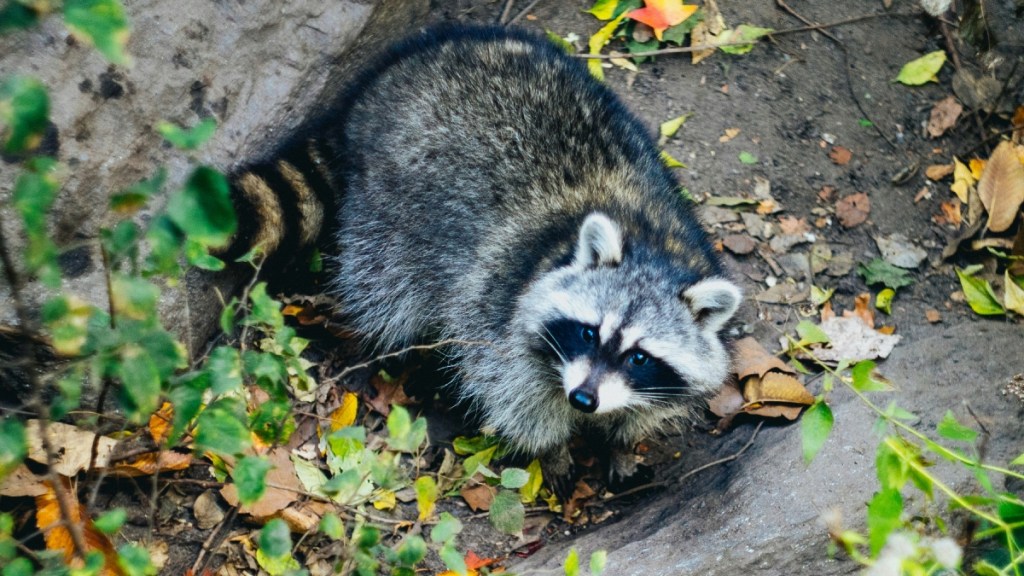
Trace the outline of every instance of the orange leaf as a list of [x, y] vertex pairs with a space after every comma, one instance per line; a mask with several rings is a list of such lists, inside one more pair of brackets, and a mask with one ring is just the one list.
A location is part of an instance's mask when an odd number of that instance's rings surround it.
[[69, 517], [63, 520], [55, 488], [47, 480], [45, 493], [36, 497], [37, 517], [37, 526], [43, 534], [47, 549], [63, 553], [66, 562], [74, 567], [81, 567], [81, 562], [75, 555], [75, 546], [67, 524], [77, 524], [82, 531], [83, 543], [86, 549], [81, 552], [101, 551], [105, 559], [105, 564], [100, 576], [124, 576], [117, 562], [117, 553], [108, 537], [96, 530], [71, 487], [70, 480], [61, 476], [61, 489], [67, 501]]
[[698, 7], [685, 5], [679, 0], [645, 0], [645, 7], [628, 13], [627, 17], [648, 25], [653, 29], [658, 40], [662, 40], [663, 32], [669, 28], [679, 24], [691, 16], [697, 11]]
[[122, 462], [115, 465], [109, 472], [112, 476], [123, 477], [134, 477], [146, 475], [152, 475], [158, 472], [176, 471], [188, 468], [192, 461], [192, 454], [183, 454], [171, 451], [153, 452], [140, 455], [129, 462]]
[[149, 429], [151, 437], [156, 445], [160, 445], [165, 441], [170, 431], [170, 427], [173, 417], [173, 405], [165, 401], [158, 411], [151, 415], [149, 422]]

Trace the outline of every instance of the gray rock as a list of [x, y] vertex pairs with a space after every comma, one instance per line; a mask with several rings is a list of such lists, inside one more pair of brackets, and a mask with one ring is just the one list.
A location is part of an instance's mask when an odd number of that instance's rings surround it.
[[915, 244], [902, 234], [896, 233], [888, 236], [880, 235], [873, 237], [884, 260], [897, 267], [909, 269], [917, 268], [927, 257], [927, 252]]
[[[828, 535], [820, 517], [825, 513], [838, 514], [845, 526], [863, 528], [866, 505], [878, 487], [873, 464], [879, 439], [872, 431], [876, 417], [841, 386], [829, 397], [836, 423], [828, 442], [809, 467], [802, 463], [800, 425], [764, 427], [753, 446], [738, 460], [706, 470], [640, 504], [617, 524], [604, 525], [574, 540], [552, 544], [512, 568], [517, 572], [559, 566], [571, 545], [585, 555], [602, 548], [609, 552], [607, 573], [616, 576], [662, 574], [684, 575], [787, 574], [831, 575], [856, 573], [859, 567], [842, 556], [831, 560], [827, 553]], [[983, 322], [960, 325], [955, 328], [923, 327], [916, 340], [899, 345], [880, 370], [897, 385], [899, 392], [870, 394], [883, 407], [891, 400], [921, 417], [916, 428], [930, 433], [946, 411], [952, 409], [964, 423], [971, 421], [963, 406], [967, 402], [993, 435], [988, 445], [988, 462], [1004, 464], [1018, 455], [1024, 440], [1024, 403], [1000, 390], [1022, 367], [1018, 361], [1010, 361], [1005, 352], [1024, 348], [1024, 332], [1011, 323]], [[678, 477], [693, 468], [735, 452], [751, 436], [752, 424], [746, 424], [719, 441], [703, 436], [693, 438], [677, 469], [667, 470], [667, 477]], [[941, 465], [933, 468], [943, 479], [964, 492], [975, 488], [969, 474]], [[910, 509], [921, 502], [915, 495], [907, 505]], [[1002, 478], [996, 478], [996, 490], [1004, 489]]]

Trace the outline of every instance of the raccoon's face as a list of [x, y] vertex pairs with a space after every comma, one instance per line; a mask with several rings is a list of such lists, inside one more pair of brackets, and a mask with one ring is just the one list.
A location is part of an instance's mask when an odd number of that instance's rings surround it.
[[674, 407], [714, 393], [728, 375], [729, 359], [718, 333], [739, 306], [741, 295], [734, 283], [718, 278], [693, 279], [669, 269], [666, 259], [634, 253], [624, 258], [624, 240], [616, 223], [602, 213], [592, 213], [582, 224], [573, 264], [545, 274], [520, 301], [520, 313], [530, 340], [531, 353], [559, 374], [562, 390], [569, 404], [581, 412], [598, 414]]

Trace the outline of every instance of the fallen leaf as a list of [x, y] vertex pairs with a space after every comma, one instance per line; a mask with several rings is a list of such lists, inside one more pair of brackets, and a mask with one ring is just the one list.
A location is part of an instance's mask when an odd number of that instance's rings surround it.
[[1018, 159], [1013, 144], [1004, 140], [997, 147], [990, 157], [978, 182], [978, 193], [982, 203], [989, 215], [987, 228], [995, 233], [1007, 230], [1017, 218], [1020, 206], [1024, 199], [1024, 167]]
[[924, 199], [931, 199], [932, 195], [931, 189], [927, 186], [923, 186], [916, 194], [913, 200], [914, 204], [918, 203]]
[[469, 482], [460, 489], [460, 494], [470, 508], [473, 512], [488, 511], [496, 493], [496, 489], [482, 481], [482, 476], [481, 480], [476, 482]]
[[913, 279], [906, 270], [895, 266], [879, 258], [875, 258], [867, 264], [858, 264], [858, 272], [868, 285], [878, 284], [882, 284], [895, 290], [913, 284]]
[[783, 234], [803, 234], [810, 231], [810, 227], [807, 223], [805, 218], [798, 218], [791, 216], [783, 216], [779, 218], [779, 228]]
[[927, 309], [925, 312], [925, 317], [929, 323], [937, 323], [941, 321], [941, 317], [940, 312], [934, 309]]
[[664, 31], [671, 27], [679, 24], [694, 14], [699, 7], [695, 5], [684, 5], [682, 0], [645, 0], [645, 7], [626, 13], [629, 18], [648, 25], [653, 29], [657, 39], [662, 40]]
[[870, 200], [866, 193], [855, 193], [839, 200], [836, 204], [836, 215], [843, 227], [848, 228], [854, 227], [866, 221], [870, 211]]
[[806, 301], [809, 297], [809, 288], [792, 283], [782, 282], [774, 286], [755, 296], [755, 300], [762, 303], [779, 304], [793, 304]]
[[817, 195], [820, 200], [827, 202], [831, 202], [834, 197], [836, 190], [834, 187], [825, 185], [819, 191]]
[[755, 210], [757, 214], [764, 215], [772, 214], [781, 210], [781, 208], [773, 198], [759, 201], [757, 207]]
[[585, 480], [579, 479], [576, 484], [573, 492], [568, 501], [563, 503], [563, 519], [570, 523], [580, 510], [581, 511], [587, 501], [593, 498], [596, 494]]
[[502, 560], [501, 558], [482, 558], [471, 550], [466, 553], [464, 560], [468, 570], [474, 570], [496, 564]]
[[829, 153], [829, 158], [836, 164], [842, 166], [847, 165], [852, 158], [852, 151], [842, 146], [833, 146]]
[[974, 312], [980, 315], [1000, 315], [1005, 314], [1005, 309], [995, 293], [990, 283], [986, 280], [975, 276], [960, 268], [956, 268], [956, 273], [960, 281], [965, 298], [967, 302]]
[[341, 405], [330, 414], [330, 431], [334, 432], [340, 429], [353, 425], [355, 421], [358, 408], [358, 397], [352, 392], [345, 391], [342, 396]]
[[60, 477], [60, 489], [63, 493], [68, 515], [67, 519], [63, 516], [54, 486], [47, 481], [47, 492], [36, 497], [36, 525], [43, 534], [47, 549], [63, 554], [65, 563], [73, 567], [81, 567], [80, 561], [76, 559], [75, 548], [67, 523], [79, 525], [86, 549], [80, 552], [85, 553], [99, 551], [103, 556], [105, 561], [99, 576], [120, 576], [124, 574], [118, 563], [118, 557], [110, 538], [96, 529], [83, 506], [79, 502], [68, 478]]
[[406, 406], [412, 404], [413, 400], [407, 396], [404, 390], [404, 385], [409, 375], [407, 371], [389, 381], [378, 373], [371, 378], [370, 382], [377, 394], [372, 398], [368, 398], [364, 395], [368, 407], [385, 416], [389, 415], [392, 405]]
[[794, 376], [777, 372], [768, 372], [762, 377], [752, 377], [747, 379], [743, 391], [743, 395], [748, 404], [744, 409], [749, 412], [751, 404], [784, 403], [806, 405], [814, 404], [814, 397], [807, 390]]
[[869, 327], [873, 328], [875, 323], [874, 320], [874, 314], [870, 307], [870, 293], [861, 293], [854, 298], [854, 311], [844, 310], [842, 316], [845, 318], [855, 317], [861, 320]]
[[119, 462], [111, 468], [107, 469], [107, 473], [116, 477], [132, 477], [153, 475], [159, 472], [177, 471], [186, 469], [192, 464], [192, 455], [190, 454], [171, 451], [149, 452], [138, 456], [128, 461]]
[[941, 225], [949, 225], [957, 229], [962, 224], [961, 203], [955, 200], [940, 203], [941, 214], [933, 215], [933, 221]]
[[875, 307], [885, 313], [890, 315], [892, 314], [891, 307], [892, 302], [895, 296], [895, 291], [890, 288], [885, 288], [876, 296]]
[[1024, 284], [1024, 277], [1019, 282], [1010, 276], [1009, 271], [1004, 271], [1004, 305], [1006, 309], [1011, 310], [1020, 315], [1024, 316]]
[[812, 346], [814, 356], [823, 362], [838, 362], [844, 360], [850, 362], [880, 358], [886, 358], [901, 339], [899, 335], [887, 335], [871, 328], [859, 316], [835, 317], [821, 322], [820, 328], [828, 335], [831, 345], [827, 347], [820, 345]]
[[775, 370], [787, 373], [796, 373], [792, 368], [776, 356], [771, 354], [755, 339], [751, 337], [744, 337], [733, 344], [733, 371], [740, 381], [750, 376], [762, 376], [770, 371]]
[[895, 80], [904, 84], [913, 86], [922, 85], [930, 81], [935, 82], [939, 81], [936, 76], [946, 60], [946, 53], [942, 50], [938, 50], [911, 61], [904, 65]]
[[[601, 50], [609, 41], [615, 31], [623, 20], [627, 17], [627, 13], [624, 12], [600, 29], [588, 40], [589, 54], [599, 54]], [[604, 80], [604, 75], [601, 59], [588, 59], [588, 69], [595, 78], [602, 81]]]
[[962, 203], [968, 203], [969, 193], [969, 188], [973, 186], [977, 179], [972, 174], [970, 169], [956, 158], [954, 156], [954, 169], [953, 176], [954, 182], [949, 188], [955, 193]]
[[[96, 434], [70, 425], [57, 422], [48, 422], [47, 429], [49, 440], [55, 451], [55, 461], [52, 469], [63, 476], [71, 477], [88, 468], [92, 456], [91, 450]], [[26, 423], [26, 431], [29, 459], [42, 464], [47, 464], [47, 454], [43, 447], [40, 435], [40, 421], [29, 419]], [[97, 442], [96, 458], [94, 463], [96, 467], [103, 468], [108, 466], [111, 454], [118, 442], [108, 437], [100, 436]]]
[[902, 234], [896, 233], [889, 236], [877, 235], [874, 239], [883, 259], [887, 262], [900, 268], [911, 269], [919, 267], [927, 258], [927, 252], [915, 244]]
[[963, 110], [963, 106], [956, 100], [955, 96], [950, 95], [937, 103], [931, 111], [927, 128], [929, 135], [933, 138], [939, 137], [955, 124]]
[[660, 125], [659, 131], [662, 138], [667, 140], [675, 135], [683, 124], [692, 114], [688, 113], [664, 122]]
[[150, 435], [154, 443], [158, 445], [162, 444], [166, 439], [170, 432], [173, 415], [173, 405], [168, 402], [164, 402], [162, 406], [150, 417], [148, 427]]
[[[298, 499], [303, 492], [303, 488], [296, 472], [295, 466], [291, 460], [290, 451], [284, 447], [276, 447], [266, 455], [268, 459], [273, 466], [266, 475], [266, 491], [260, 500], [252, 504], [242, 505], [239, 511], [258, 519], [269, 518], [279, 513]], [[223, 498], [232, 506], [240, 506], [236, 485], [227, 483], [220, 491]]]
[[732, 234], [725, 236], [722, 240], [723, 246], [735, 254], [740, 255], [745, 255], [753, 252], [756, 247], [756, 243], [748, 234]]
[[719, 142], [723, 143], [728, 142], [740, 134], [741, 130], [740, 128], [726, 128], [723, 135], [719, 138]]
[[1012, 139], [1014, 143], [1020, 145], [1024, 144], [1024, 105], [1020, 105], [1016, 109], [1012, 118], [1012, 124], [1013, 128]]
[[948, 176], [954, 172], [955, 165], [951, 163], [952, 164], [936, 164], [928, 166], [925, 171], [926, 177], [934, 181], [938, 181]]
[[968, 165], [971, 175], [975, 181], [979, 180], [984, 170], [987, 161], [977, 158], [973, 158], [969, 160]]

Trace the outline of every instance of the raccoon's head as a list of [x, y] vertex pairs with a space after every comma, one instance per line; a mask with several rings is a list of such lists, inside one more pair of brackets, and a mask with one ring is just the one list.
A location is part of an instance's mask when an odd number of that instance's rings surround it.
[[717, 389], [728, 375], [729, 358], [718, 333], [740, 305], [741, 291], [727, 279], [701, 277], [697, 271], [674, 269], [668, 258], [627, 239], [612, 219], [601, 213], [591, 213], [581, 225], [572, 263], [544, 274], [520, 300], [519, 315], [520, 327], [527, 332], [532, 354], [559, 375], [565, 399], [580, 412], [600, 414], [674, 407], [706, 397]]

